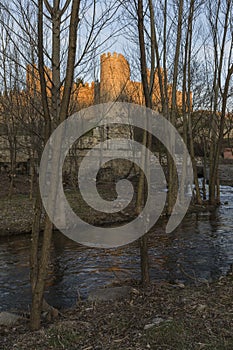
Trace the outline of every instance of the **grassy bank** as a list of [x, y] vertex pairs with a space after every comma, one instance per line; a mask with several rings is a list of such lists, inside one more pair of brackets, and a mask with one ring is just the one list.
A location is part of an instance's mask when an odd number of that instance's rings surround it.
[[[9, 199], [7, 195], [0, 197], [0, 236], [4, 236], [14, 234], [18, 234], [27, 233], [31, 231], [33, 219], [33, 209], [35, 200], [30, 200], [28, 194], [15, 194]], [[85, 221], [89, 222], [90, 224], [105, 225], [117, 222], [118, 223], [122, 223], [128, 220], [134, 215], [133, 202], [128, 211], [120, 211], [120, 207], [118, 213], [111, 214], [98, 212], [89, 207], [83, 200], [80, 193], [69, 190], [65, 191], [66, 197], [72, 208], [77, 214], [80, 217]], [[105, 199], [112, 199], [111, 191], [107, 188], [103, 186], [101, 189], [101, 193]], [[41, 223], [42, 229], [45, 214], [43, 212]]]
[[58, 318], [52, 323], [44, 323], [43, 328], [37, 332], [29, 332], [26, 319], [23, 325], [10, 329], [1, 329], [1, 341], [0, 349], [5, 350], [15, 349], [20, 350], [70, 349], [89, 350], [100, 349], [105, 350], [144, 350], [148, 349], [167, 350], [214, 350], [233, 349], [233, 301], [232, 297], [233, 287], [233, 278], [229, 276], [208, 285], [186, 287], [179, 285], [162, 284], [150, 286], [146, 291], [136, 286], [128, 299], [117, 302], [104, 302], [98, 303], [80, 302], [74, 309], [62, 312]]
[[[13, 194], [11, 198], [7, 197], [7, 192], [0, 196], [0, 237], [13, 234], [18, 234], [31, 232], [31, 226], [32, 228], [34, 205], [35, 199], [29, 200], [29, 194], [26, 190]], [[95, 210], [87, 205], [81, 196], [79, 192], [68, 189], [65, 191], [66, 197], [75, 213], [81, 218], [91, 224], [98, 225], [110, 225], [114, 223], [120, 224], [131, 220], [136, 216], [135, 209], [135, 203], [136, 197], [135, 195], [129, 206], [123, 210], [119, 207], [118, 212], [113, 214], [95, 211]], [[112, 200], [116, 198], [115, 185], [111, 183], [107, 183], [106, 185], [101, 184], [98, 189], [101, 196], [107, 200]], [[216, 207], [208, 205], [207, 201], [201, 205], [190, 205], [188, 213], [195, 213], [207, 211], [213, 211]], [[43, 213], [41, 223], [42, 229], [45, 213]]]
[[25, 194], [16, 194], [18, 195], [13, 195], [11, 199], [7, 197], [2, 197], [0, 200], [0, 236], [30, 232], [31, 230], [33, 215], [33, 201], [29, 200], [29, 196]]

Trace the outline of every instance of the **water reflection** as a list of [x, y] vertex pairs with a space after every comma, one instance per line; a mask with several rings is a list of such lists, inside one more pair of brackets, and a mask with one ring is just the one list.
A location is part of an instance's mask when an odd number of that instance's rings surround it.
[[[233, 261], [233, 187], [222, 186], [222, 202], [228, 203], [211, 213], [200, 213], [188, 215], [174, 232], [170, 234], [165, 234], [165, 223], [161, 222], [154, 228], [149, 240], [149, 250], [152, 278], [158, 281], [197, 283], [214, 280], [227, 272]], [[46, 284], [46, 298], [53, 305], [57, 307], [67, 307], [73, 305], [79, 296], [86, 297], [88, 290], [117, 281], [127, 279], [140, 279], [140, 261], [137, 243], [121, 248], [111, 250], [86, 248], [75, 243], [59, 233], [54, 233], [48, 277]], [[0, 238], [0, 310], [19, 309], [28, 309], [30, 302], [29, 267], [29, 258], [30, 236]]]

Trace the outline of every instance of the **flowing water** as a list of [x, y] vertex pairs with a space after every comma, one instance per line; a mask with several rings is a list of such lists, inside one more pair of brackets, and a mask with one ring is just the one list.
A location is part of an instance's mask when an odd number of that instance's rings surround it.
[[[233, 262], [233, 187], [221, 186], [221, 199], [223, 204], [216, 211], [187, 215], [180, 226], [171, 234], [165, 234], [165, 225], [163, 221], [155, 227], [150, 235], [149, 248], [151, 271], [151, 276], [153, 280], [175, 283], [179, 282], [186, 283], [198, 283], [214, 280], [227, 273]], [[62, 308], [74, 305], [79, 297], [84, 298], [88, 295], [89, 290], [119, 281], [120, 282], [126, 279], [140, 279], [140, 261], [137, 243], [113, 250], [87, 248], [79, 245], [57, 232], [53, 238], [51, 261], [46, 287], [46, 298], [49, 303], [56, 307]], [[20, 235], [0, 239], [0, 310], [28, 310], [30, 303], [29, 262], [30, 235]]]

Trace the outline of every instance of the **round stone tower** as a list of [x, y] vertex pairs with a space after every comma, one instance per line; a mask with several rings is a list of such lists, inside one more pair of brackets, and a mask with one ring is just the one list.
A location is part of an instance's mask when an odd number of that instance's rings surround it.
[[118, 54], [114, 52], [112, 56], [110, 53], [101, 55], [101, 59], [100, 82], [100, 101], [103, 102], [118, 100], [125, 100], [126, 93], [126, 86], [130, 79], [130, 68], [128, 62], [122, 54]]

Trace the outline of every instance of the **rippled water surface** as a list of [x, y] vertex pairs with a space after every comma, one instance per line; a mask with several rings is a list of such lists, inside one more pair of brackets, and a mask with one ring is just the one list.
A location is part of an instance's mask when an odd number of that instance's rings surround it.
[[[199, 213], [186, 216], [181, 225], [172, 234], [165, 234], [165, 226], [163, 222], [156, 226], [150, 236], [149, 248], [151, 271], [151, 277], [156, 280], [173, 282], [180, 281], [186, 283], [196, 283], [206, 280], [211, 281], [227, 273], [233, 261], [233, 187], [221, 186], [221, 201], [226, 204], [220, 206], [214, 213]], [[122, 248], [111, 250], [86, 248], [71, 241], [59, 233], [55, 233], [53, 239], [51, 263], [49, 267], [49, 275], [46, 286], [46, 298], [53, 305], [60, 308], [72, 306], [80, 296], [86, 297], [89, 290], [117, 281], [134, 278], [140, 279], [140, 266], [139, 251], [136, 243]], [[29, 260], [30, 235], [0, 238], [0, 310], [27, 309], [30, 305]]]

